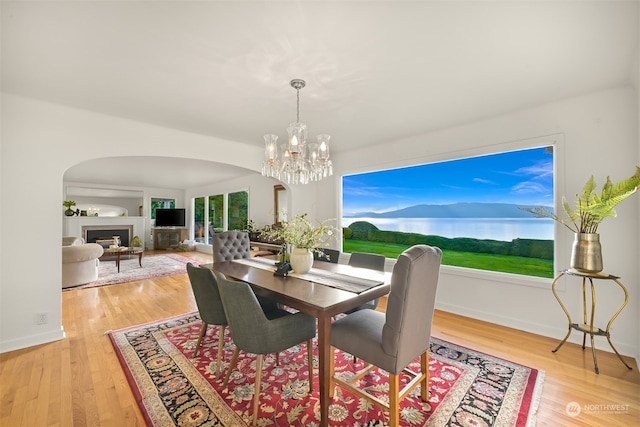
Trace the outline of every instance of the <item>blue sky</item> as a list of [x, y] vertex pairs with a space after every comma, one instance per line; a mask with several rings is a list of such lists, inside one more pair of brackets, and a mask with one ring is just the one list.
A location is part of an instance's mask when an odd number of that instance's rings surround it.
[[391, 170], [343, 176], [343, 215], [350, 215], [363, 211], [385, 212], [419, 204], [447, 204], [459, 202], [487, 202], [553, 206], [553, 156], [544, 147], [517, 151]]

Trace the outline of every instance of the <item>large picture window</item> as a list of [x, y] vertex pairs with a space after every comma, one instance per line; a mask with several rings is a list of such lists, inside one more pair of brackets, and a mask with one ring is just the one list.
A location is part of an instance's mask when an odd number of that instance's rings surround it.
[[455, 266], [541, 277], [553, 277], [554, 220], [537, 218], [520, 208], [536, 206], [546, 206], [554, 209], [554, 151], [552, 146], [513, 151], [401, 168], [342, 176], [343, 250], [348, 253], [357, 251], [379, 253], [394, 259], [404, 250], [414, 244], [423, 243], [440, 247], [443, 251], [443, 264]]

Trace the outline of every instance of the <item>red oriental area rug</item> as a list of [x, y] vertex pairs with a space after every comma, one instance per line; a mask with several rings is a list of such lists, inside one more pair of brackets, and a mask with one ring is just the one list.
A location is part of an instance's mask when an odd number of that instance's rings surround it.
[[[130, 384], [149, 426], [248, 426], [252, 417], [251, 400], [254, 388], [255, 368], [255, 355], [241, 353], [227, 389], [222, 388], [223, 378], [215, 378], [218, 326], [210, 326], [197, 359], [192, 358], [201, 323], [196, 312], [186, 315], [108, 333], [111, 339]], [[544, 376], [544, 372], [432, 338], [430, 353], [430, 398], [428, 404], [420, 400], [418, 387], [402, 401], [400, 410], [401, 426], [533, 426]], [[319, 426], [319, 386], [315, 383], [313, 393], [309, 395], [305, 344], [280, 352], [280, 364], [276, 366], [275, 355], [265, 356], [258, 422], [258, 426]], [[387, 427], [388, 415], [370, 403], [336, 386], [335, 394], [329, 408], [329, 426]], [[352, 356], [336, 350], [336, 372], [346, 375], [355, 371]], [[374, 370], [375, 374], [366, 378], [370, 389], [387, 393], [387, 372]], [[234, 347], [227, 327], [225, 338], [222, 374], [224, 378]], [[410, 367], [419, 372], [419, 358]], [[317, 381], [317, 347], [314, 366]]]

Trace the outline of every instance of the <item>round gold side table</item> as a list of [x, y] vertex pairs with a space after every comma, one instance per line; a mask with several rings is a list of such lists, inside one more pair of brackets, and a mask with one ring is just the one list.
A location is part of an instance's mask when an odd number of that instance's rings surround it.
[[[573, 329], [583, 333], [582, 349], [585, 350], [586, 339], [586, 335], [590, 334], [592, 352], [593, 356], [595, 373], [599, 375], [599, 370], [594, 342], [594, 336], [606, 336], [610, 346], [621, 361], [629, 369], [633, 369], [623, 359], [612, 343], [610, 337], [610, 329], [612, 324], [621, 312], [628, 302], [628, 292], [624, 285], [619, 281], [619, 277], [602, 273], [588, 273], [570, 269], [561, 272], [554, 280], [552, 284], [552, 292], [566, 315], [568, 320], [568, 331], [565, 337], [556, 348], [551, 351], [557, 352], [567, 340]], [[593, 279], [606, 280], [610, 280], [614, 282], [621, 288], [624, 293], [624, 301], [609, 321], [605, 330], [593, 326], [596, 303], [596, 294]], [[574, 276], [582, 278], [583, 324], [573, 323], [568, 311], [555, 290], [556, 283], [564, 275]], [[586, 282], [589, 281], [591, 294], [591, 307], [590, 314], [588, 316]], [[589, 316], [589, 323], [586, 322]]]

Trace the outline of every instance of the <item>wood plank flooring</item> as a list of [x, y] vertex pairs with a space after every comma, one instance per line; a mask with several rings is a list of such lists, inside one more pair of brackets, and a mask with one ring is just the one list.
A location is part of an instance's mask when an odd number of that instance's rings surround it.
[[[63, 324], [67, 339], [26, 349], [0, 354], [0, 427], [82, 426], [144, 426], [145, 423], [109, 340], [105, 332], [193, 311], [196, 307], [186, 274], [104, 287], [62, 292]], [[577, 344], [567, 344], [556, 354], [550, 352], [560, 340], [527, 333], [443, 312], [437, 311], [434, 318], [433, 336], [464, 346], [546, 371], [546, 376], [537, 417], [537, 426], [631, 426], [640, 424], [640, 375], [634, 360], [625, 358], [634, 369], [630, 371], [613, 354], [602, 350], [609, 348], [605, 339], [597, 339], [600, 375], [594, 373], [590, 347], [583, 351]], [[566, 405], [577, 401], [582, 412], [576, 417], [567, 416]], [[183, 254], [202, 262], [211, 262], [211, 255], [192, 252]]]

